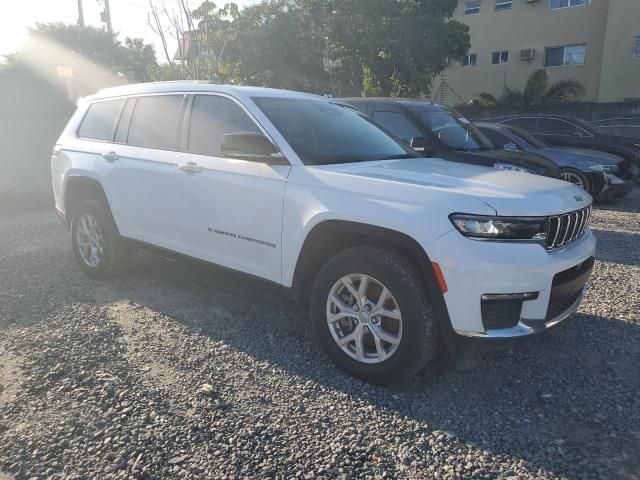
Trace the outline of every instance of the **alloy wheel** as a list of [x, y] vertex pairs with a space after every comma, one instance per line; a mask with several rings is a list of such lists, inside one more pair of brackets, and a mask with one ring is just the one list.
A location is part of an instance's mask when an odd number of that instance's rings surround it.
[[94, 268], [98, 266], [102, 260], [104, 243], [101, 229], [95, 217], [89, 213], [85, 213], [78, 218], [78, 225], [76, 229], [76, 244], [81, 258], [87, 265]]
[[564, 181], [571, 183], [585, 190], [586, 190], [586, 187], [582, 179], [578, 174], [571, 172], [561, 172], [560, 178]]
[[344, 353], [357, 361], [370, 364], [379, 363], [389, 359], [396, 351], [402, 338], [402, 318], [399, 306], [393, 294], [379, 281], [369, 275], [361, 274], [350, 274], [341, 278], [334, 284], [329, 293], [326, 306], [326, 314], [329, 329], [334, 340]]

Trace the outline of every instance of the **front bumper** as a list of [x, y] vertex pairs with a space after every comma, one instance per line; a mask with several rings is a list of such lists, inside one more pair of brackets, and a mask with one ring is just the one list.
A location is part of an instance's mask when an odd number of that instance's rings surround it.
[[[588, 264], [594, 258], [596, 239], [588, 229], [583, 236], [565, 249], [549, 252], [542, 246], [532, 243], [522, 243], [479, 241], [466, 238], [456, 231], [451, 232], [428, 246], [428, 253], [431, 260], [439, 264], [448, 287], [444, 298], [453, 330], [457, 334], [464, 337], [474, 337], [479, 339], [524, 337], [536, 334], [553, 327], [572, 314], [578, 307], [586, 291], [586, 286], [591, 270]], [[487, 313], [483, 314], [483, 295], [498, 296], [513, 294], [534, 294], [518, 306], [518, 317], [510, 328], [486, 328]], [[558, 301], [558, 280], [567, 272], [579, 269], [582, 264], [586, 266], [571, 279], [572, 294]]]
[[633, 188], [637, 180], [638, 176], [636, 173], [631, 179], [624, 180], [613, 174], [604, 174], [605, 179], [605, 183], [603, 188], [596, 198], [599, 201], [604, 201], [616, 198], [621, 198], [627, 195]]

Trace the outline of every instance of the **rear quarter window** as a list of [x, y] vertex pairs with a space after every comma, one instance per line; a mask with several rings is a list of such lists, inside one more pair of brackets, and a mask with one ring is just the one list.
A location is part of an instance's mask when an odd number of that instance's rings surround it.
[[90, 105], [82, 121], [77, 133], [79, 137], [89, 139], [105, 141], [113, 141], [114, 133], [116, 126], [124, 100], [123, 99], [95, 102]]

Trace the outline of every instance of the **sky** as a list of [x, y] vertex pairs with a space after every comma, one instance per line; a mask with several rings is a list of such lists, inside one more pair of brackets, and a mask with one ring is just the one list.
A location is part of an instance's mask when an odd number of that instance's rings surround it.
[[[69, 24], [78, 22], [78, 0], [0, 0], [0, 56], [19, 50], [27, 32], [27, 28], [33, 26], [37, 23], [60, 22]], [[152, 43], [156, 49], [156, 54], [160, 62], [163, 56], [160, 40], [147, 25], [147, 17], [149, 10], [149, 0], [110, 0], [113, 30], [120, 33], [119, 38], [122, 42], [126, 36], [141, 37], [148, 43]], [[82, 0], [84, 9], [85, 24], [99, 27], [103, 25], [100, 20], [100, 13], [103, 9], [102, 4], [95, 0]], [[240, 8], [257, 2], [257, 0], [234, 0]], [[164, 0], [168, 9], [177, 8], [179, 4], [177, 0]], [[193, 11], [203, 0], [189, 0], [188, 4]], [[221, 6], [229, 0], [221, 0], [214, 3]], [[161, 6], [163, 0], [152, 0], [156, 5]], [[175, 49], [176, 45], [170, 45], [171, 55]]]

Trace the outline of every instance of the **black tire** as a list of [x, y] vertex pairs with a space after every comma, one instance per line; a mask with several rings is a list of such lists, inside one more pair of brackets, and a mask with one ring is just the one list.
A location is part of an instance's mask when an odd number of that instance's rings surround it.
[[[102, 279], [111, 278], [122, 274], [129, 265], [131, 256], [131, 249], [125, 240], [121, 238], [109, 209], [101, 200], [85, 200], [74, 208], [71, 224], [71, 239], [74, 255], [80, 267], [89, 278]], [[86, 214], [90, 215], [97, 221], [102, 237], [103, 252], [99, 262], [94, 266], [89, 265], [82, 257], [78, 241], [78, 230], [81, 217]]]
[[587, 175], [580, 171], [572, 168], [561, 168], [561, 174], [567, 174], [574, 175], [579, 178], [582, 183], [584, 189], [587, 193], [591, 194], [593, 190], [592, 184], [590, 180]]
[[[387, 384], [397, 382], [416, 373], [427, 365], [437, 352], [439, 343], [436, 321], [420, 272], [412, 260], [401, 252], [395, 250], [372, 246], [361, 246], [343, 251], [326, 263], [316, 277], [311, 297], [311, 314], [318, 337], [323, 348], [331, 360], [340, 368], [354, 377], [376, 384]], [[357, 273], [368, 275], [382, 283], [394, 296], [402, 316], [402, 332], [401, 339], [396, 351], [388, 359], [373, 364], [361, 362], [350, 356], [341, 349], [333, 338], [327, 319], [327, 301], [333, 285], [344, 276]]]

